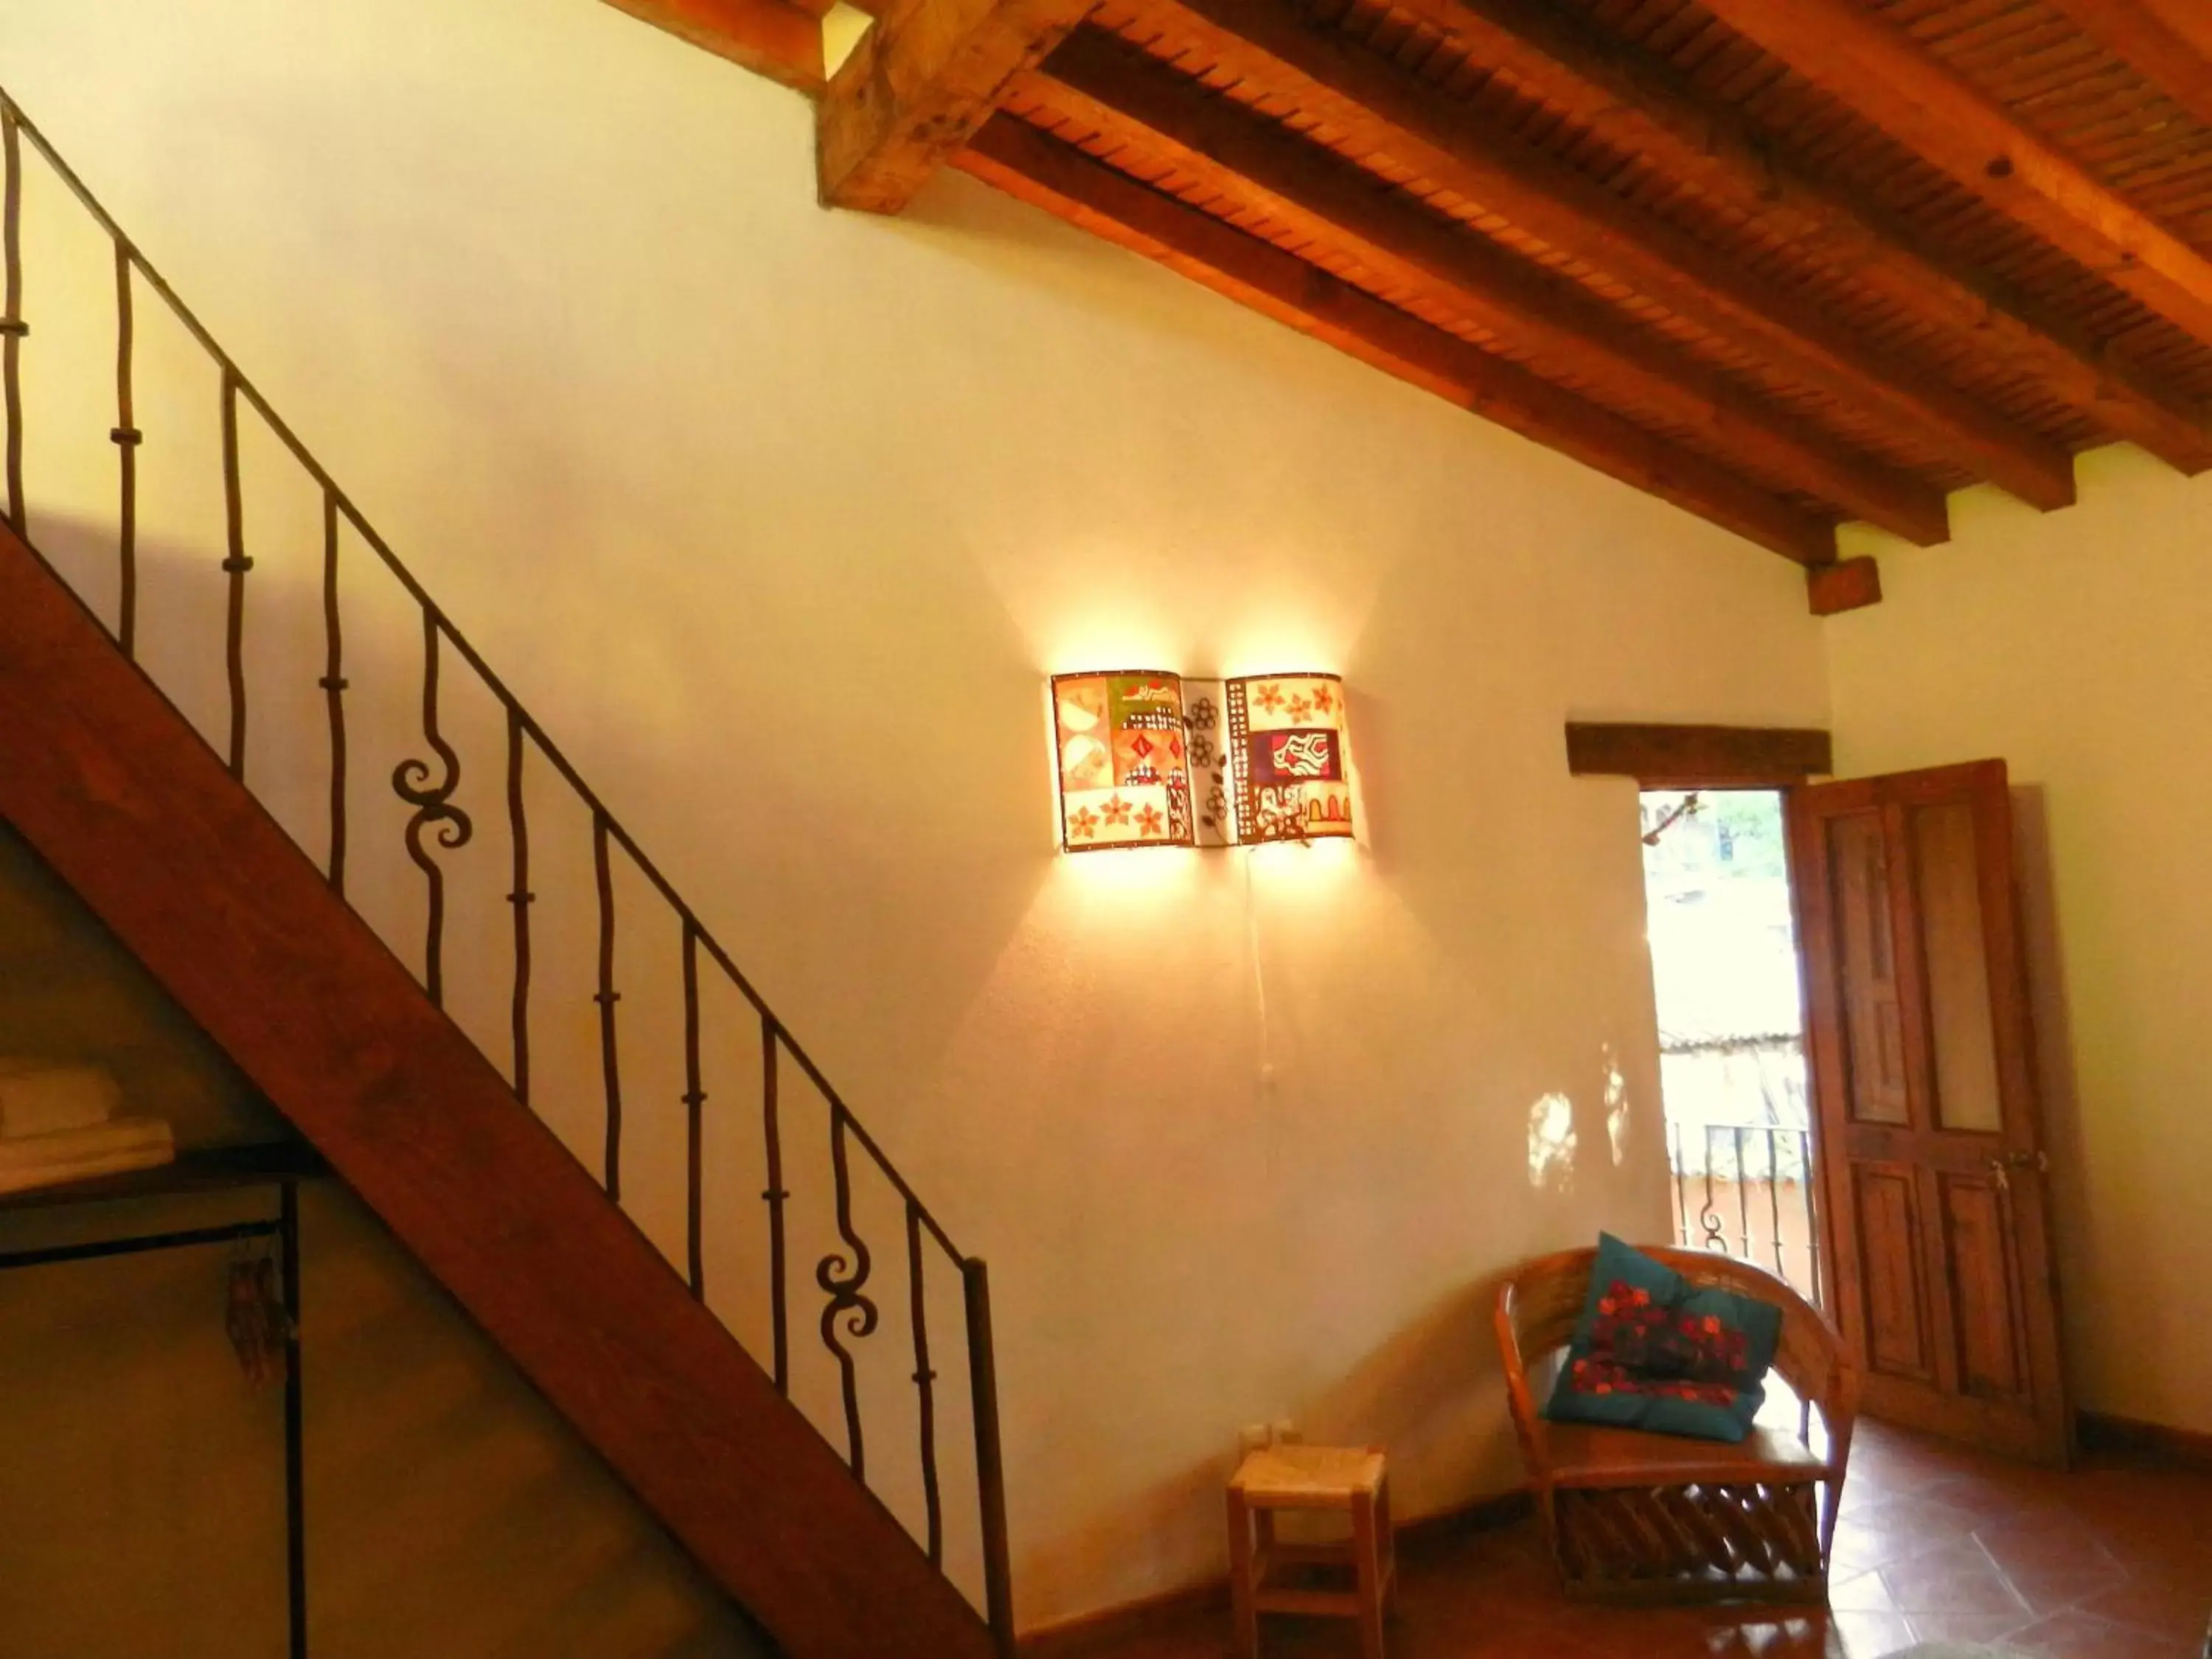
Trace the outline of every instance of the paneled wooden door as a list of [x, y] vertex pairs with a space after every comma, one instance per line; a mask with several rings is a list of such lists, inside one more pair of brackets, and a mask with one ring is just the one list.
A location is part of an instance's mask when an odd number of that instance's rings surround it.
[[2014, 887], [2012, 818], [2005, 763], [1990, 762], [1795, 789], [1788, 798], [1790, 853], [1806, 980], [1808, 1034], [1833, 1313], [1863, 1368], [1869, 1413], [1991, 1449], [2056, 1464], [2069, 1455], [2071, 1421], [2065, 1398], [2030, 1017]]

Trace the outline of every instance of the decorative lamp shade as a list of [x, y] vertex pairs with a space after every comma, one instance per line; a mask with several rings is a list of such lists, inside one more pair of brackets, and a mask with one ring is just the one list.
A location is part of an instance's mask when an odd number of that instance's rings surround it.
[[1223, 751], [1235, 841], [1237, 844], [1352, 836], [1355, 830], [1342, 681], [1332, 674], [1299, 673], [1247, 677], [1223, 681]]
[[1192, 846], [1194, 836], [1182, 683], [1176, 674], [1162, 672], [1133, 671], [1055, 676], [1051, 684], [1063, 848], [1069, 852], [1143, 846]]

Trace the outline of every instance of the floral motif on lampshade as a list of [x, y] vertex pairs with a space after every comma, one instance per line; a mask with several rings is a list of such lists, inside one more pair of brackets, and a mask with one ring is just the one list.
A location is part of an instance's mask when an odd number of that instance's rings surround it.
[[1243, 677], [1223, 681], [1224, 749], [1228, 769], [1227, 793], [1237, 844], [1353, 836], [1355, 830], [1344, 691], [1339, 677], [1320, 672]]
[[1162, 671], [1126, 671], [1055, 676], [1051, 685], [1063, 848], [1070, 852], [1146, 846], [1194, 845], [1191, 788], [1182, 684], [1178, 676]]

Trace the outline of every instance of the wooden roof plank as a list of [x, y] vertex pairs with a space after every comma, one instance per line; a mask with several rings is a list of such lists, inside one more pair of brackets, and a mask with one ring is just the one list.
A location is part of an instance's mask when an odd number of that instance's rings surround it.
[[1668, 176], [1760, 210], [1774, 229], [1929, 321], [1973, 341], [1996, 362], [2030, 368], [2055, 398], [2191, 475], [2212, 467], [2212, 417], [2192, 400], [2161, 388], [2125, 356], [2066, 321], [2039, 313], [2029, 299], [1929, 246], [1901, 221], [1818, 180], [1782, 157], [1740, 112], [1705, 100], [1680, 72], [1534, 0], [1394, 0], [1400, 8], [1459, 42], [1474, 59], [1504, 70], [1538, 95], [1643, 155]]
[[830, 81], [817, 116], [818, 185], [823, 204], [890, 214], [902, 211], [924, 184], [993, 115], [1010, 82], [1052, 49], [1091, 7], [1091, 0], [891, 0]]
[[1588, 259], [1674, 312], [1756, 356], [1784, 376], [1917, 435], [1933, 449], [2042, 508], [2066, 506], [2075, 499], [2070, 456], [1912, 362], [1880, 355], [1814, 301], [1767, 284], [1725, 252], [1620, 198], [1559, 158], [1483, 126], [1468, 109], [1337, 33], [1310, 29], [1278, 0], [1185, 0], [1186, 9], [1264, 52], [1332, 94], [1332, 119], [1344, 127], [1360, 118], [1375, 140], [1435, 179], [1501, 214], [1555, 247]]
[[2199, 0], [2051, 0], [2075, 25], [2202, 124], [2212, 128], [2212, 15]]
[[1229, 297], [1646, 493], [1661, 497], [1802, 565], [1822, 566], [1836, 557], [1833, 528], [1719, 465], [1480, 348], [1389, 307], [1279, 249], [1135, 179], [1010, 116], [988, 122], [954, 165], [1091, 233], [1150, 258]]
[[811, 95], [820, 95], [826, 82], [819, 16], [785, 0], [608, 0], [619, 9], [739, 65]]
[[1549, 276], [1482, 237], [1389, 197], [1347, 164], [1164, 67], [1087, 29], [1074, 35], [1024, 83], [1060, 115], [1123, 138], [1194, 174], [1217, 174], [1224, 191], [1267, 216], [1344, 248], [1379, 276], [1434, 297], [1480, 326], [1523, 342], [1544, 361], [1577, 369], [1704, 434], [1708, 441], [1914, 542], [1929, 545], [1948, 537], [1947, 506], [1940, 489], [1883, 464], [1745, 390], [1567, 281]]
[[2002, 105], [1942, 63], [1905, 33], [1853, 0], [1703, 0], [1709, 9], [1792, 67], [1800, 76], [1923, 156], [1961, 185], [2203, 342], [2212, 344], [2212, 262], [2100, 181], [2069, 155], [2023, 126]]

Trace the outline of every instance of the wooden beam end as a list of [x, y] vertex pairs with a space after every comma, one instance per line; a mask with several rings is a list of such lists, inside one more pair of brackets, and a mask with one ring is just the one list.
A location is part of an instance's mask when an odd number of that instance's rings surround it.
[[1569, 721], [1565, 727], [1566, 757], [1571, 775], [1632, 776], [1644, 788], [1778, 788], [1833, 773], [1832, 734], [1818, 728], [1774, 728]]
[[1809, 605], [1812, 615], [1826, 617], [1879, 604], [1883, 597], [1878, 562], [1872, 556], [1863, 556], [1833, 563], [1808, 568], [1807, 574]]

